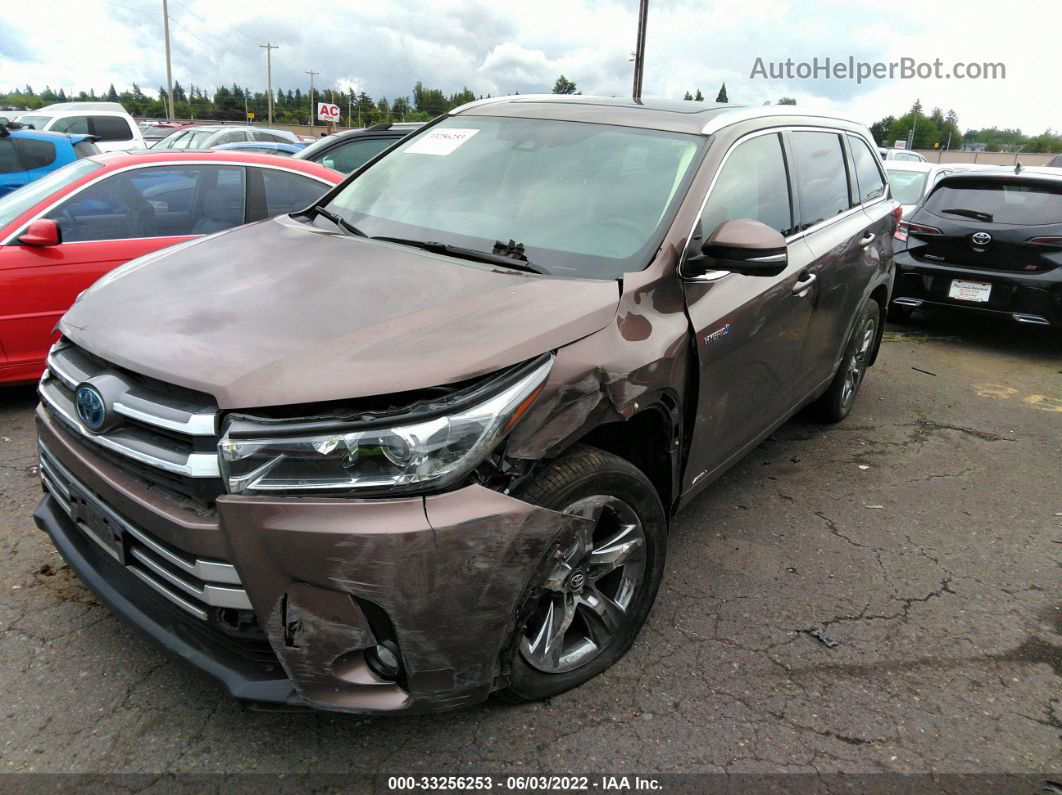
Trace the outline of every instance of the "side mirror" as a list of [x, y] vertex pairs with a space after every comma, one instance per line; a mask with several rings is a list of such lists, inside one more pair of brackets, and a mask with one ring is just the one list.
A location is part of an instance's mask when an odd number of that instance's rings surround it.
[[683, 266], [683, 275], [689, 277], [699, 275], [712, 270], [733, 272], [748, 275], [773, 276], [782, 272], [787, 266], [787, 251], [785, 238], [777, 231], [758, 221], [750, 219], [737, 219], [723, 222], [702, 246], [700, 254], [687, 259]]
[[62, 238], [60, 227], [55, 220], [42, 218], [32, 222], [24, 233], [17, 239], [20, 244], [28, 246], [40, 247], [55, 246], [61, 244]]

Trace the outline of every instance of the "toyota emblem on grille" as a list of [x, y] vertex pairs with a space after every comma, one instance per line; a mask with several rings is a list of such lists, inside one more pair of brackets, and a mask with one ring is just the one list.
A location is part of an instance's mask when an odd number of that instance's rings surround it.
[[971, 242], [976, 246], [981, 247], [986, 246], [993, 240], [990, 234], [986, 232], [976, 232], [971, 237]]
[[107, 417], [105, 402], [99, 391], [94, 386], [83, 384], [77, 387], [75, 394], [75, 404], [77, 415], [86, 428], [92, 431], [99, 431], [105, 424]]

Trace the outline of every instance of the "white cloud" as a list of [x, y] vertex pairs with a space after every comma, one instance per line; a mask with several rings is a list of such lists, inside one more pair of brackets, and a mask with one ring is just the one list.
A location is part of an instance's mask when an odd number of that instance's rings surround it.
[[[1062, 3], [1010, 0], [1004, 8], [970, 1], [925, 4], [911, 11], [873, 0], [820, 0], [814, 4], [760, 0], [652, 0], [649, 13], [645, 94], [678, 97], [699, 87], [710, 101], [725, 80], [732, 103], [757, 104], [788, 94], [802, 104], [848, 111], [868, 123], [888, 114], [900, 114], [919, 97], [925, 108], [956, 109], [963, 127], [1010, 126], [1032, 133], [1062, 126], [1053, 97], [1060, 59], [1056, 32], [1062, 28]], [[265, 83], [265, 53], [257, 44], [273, 41], [273, 87], [307, 89], [306, 69], [319, 71], [318, 87], [355, 87], [376, 97], [408, 95], [417, 79], [451, 94], [467, 85], [475, 94], [547, 91], [562, 72], [585, 93], [623, 96], [630, 92], [637, 0], [495, 0], [357, 0], [319, 0], [310, 9], [275, 0], [170, 0], [175, 80], [208, 88], [235, 83], [261, 90]], [[156, 0], [38, 0], [32, 4], [7, 2], [0, 10], [0, 88], [20, 86], [105, 90], [111, 82], [121, 89], [137, 82], [146, 92], [155, 91], [165, 80], [160, 4]], [[801, 61], [851, 56], [864, 61], [892, 61], [907, 56], [922, 60], [1003, 62], [1007, 68], [1006, 80], [892, 80], [857, 84], [853, 81], [770, 81], [749, 79], [756, 58]]]

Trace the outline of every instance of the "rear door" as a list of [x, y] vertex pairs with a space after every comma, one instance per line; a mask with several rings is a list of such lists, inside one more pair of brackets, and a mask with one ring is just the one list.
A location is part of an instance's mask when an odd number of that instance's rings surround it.
[[143, 143], [142, 138], [130, 119], [120, 116], [97, 115], [89, 117], [90, 133], [97, 137], [97, 144], [102, 151], [121, 151], [140, 147]]
[[[697, 416], [684, 487], [688, 488], [727, 465], [788, 412], [796, 399], [794, 388], [800, 369], [800, 358], [818, 287], [808, 279], [809, 252], [802, 238], [788, 244], [788, 268], [777, 276], [753, 276], [718, 272], [683, 282], [700, 367]], [[689, 248], [699, 247], [724, 221], [745, 218], [760, 221], [788, 237], [796, 233], [792, 200], [781, 134], [774, 132], [754, 135], [736, 143], [722, 163]]]
[[[881, 247], [889, 242], [885, 228], [863, 211], [859, 186], [846, 150], [845, 135], [839, 131], [823, 129], [798, 129], [787, 132], [799, 211], [798, 228], [811, 255], [807, 270], [815, 278], [814, 311], [802, 354], [797, 390], [803, 394], [810, 392], [832, 377], [846, 342], [851, 322], [880, 260]], [[868, 186], [867, 194], [872, 200], [882, 198], [885, 183], [879, 172], [880, 185]]]

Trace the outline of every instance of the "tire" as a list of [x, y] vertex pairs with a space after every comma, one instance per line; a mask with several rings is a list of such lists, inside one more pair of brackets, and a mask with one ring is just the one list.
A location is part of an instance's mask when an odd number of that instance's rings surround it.
[[821, 420], [828, 422], [839, 422], [849, 414], [866, 373], [867, 363], [872, 354], [880, 323], [880, 306], [875, 300], [869, 299], [862, 308], [845, 349], [839, 368], [826, 392], [813, 404], [814, 412]]
[[[521, 499], [546, 508], [597, 517], [592, 536], [576, 543], [539, 584], [534, 582], [520, 611], [521, 620], [508, 647], [510, 656], [508, 686], [494, 693], [496, 697], [511, 704], [546, 699], [578, 686], [603, 672], [628, 651], [649, 614], [663, 575], [666, 546], [667, 517], [655, 488], [639, 469], [618, 456], [581, 444], [543, 469], [517, 494]], [[620, 614], [611, 607], [622, 604], [632, 580], [638, 579]], [[549, 623], [547, 618], [571, 614], [568, 622]], [[581, 590], [575, 591], [579, 571], [584, 573]], [[542, 640], [551, 635], [559, 640], [559, 646]], [[609, 566], [622, 556], [622, 562], [607, 574]], [[544, 632], [550, 626], [567, 628], [558, 632]], [[630, 530], [635, 517], [640, 527]], [[596, 619], [607, 614], [610, 621]], [[605, 631], [611, 622], [615, 631]]]
[[913, 307], [895, 304], [890, 304], [888, 310], [886, 319], [890, 322], [904, 323], [909, 322], [912, 316], [914, 309]]

